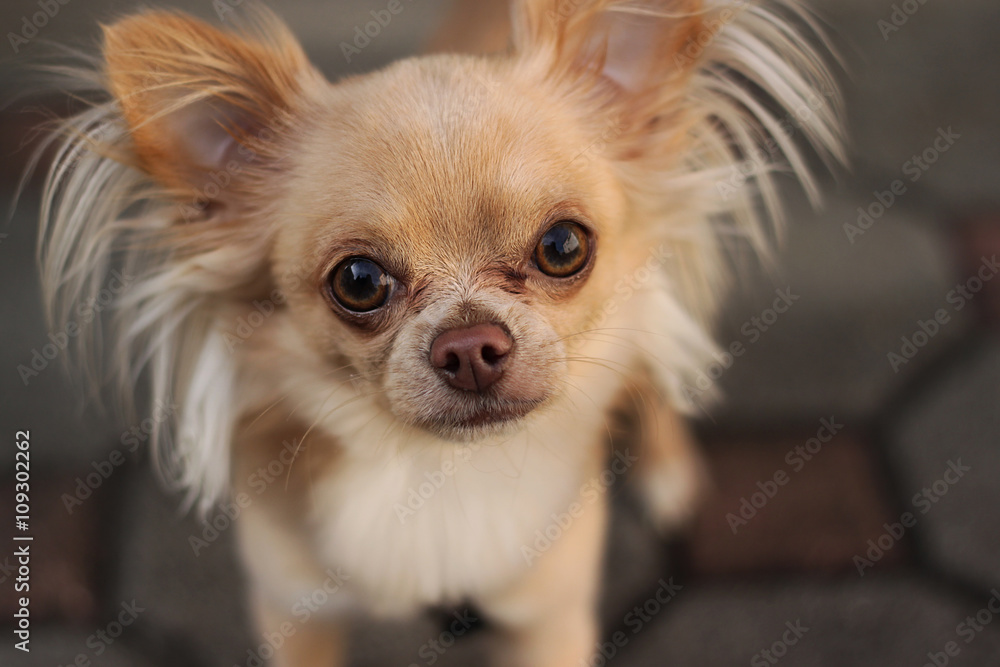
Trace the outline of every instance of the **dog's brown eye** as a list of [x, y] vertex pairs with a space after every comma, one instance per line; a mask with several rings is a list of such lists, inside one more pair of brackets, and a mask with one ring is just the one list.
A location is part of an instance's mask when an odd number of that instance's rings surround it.
[[369, 312], [382, 306], [387, 300], [390, 293], [393, 281], [392, 277], [377, 264], [369, 259], [355, 257], [343, 261], [334, 270], [330, 276], [329, 281], [333, 296], [344, 308], [356, 312]]
[[556, 224], [545, 233], [535, 250], [535, 261], [539, 269], [546, 274], [558, 278], [568, 277], [580, 271], [587, 262], [589, 255], [589, 238], [585, 229], [579, 224], [567, 221], [563, 221]]

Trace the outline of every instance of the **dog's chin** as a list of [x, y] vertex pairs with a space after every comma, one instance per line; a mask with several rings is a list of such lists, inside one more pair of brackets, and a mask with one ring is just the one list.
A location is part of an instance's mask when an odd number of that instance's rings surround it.
[[482, 401], [480, 405], [455, 405], [443, 407], [437, 415], [414, 420], [414, 424], [440, 438], [458, 443], [469, 443], [492, 437], [509, 436], [522, 428], [527, 418], [545, 402], [545, 398], [525, 400], [489, 401]]

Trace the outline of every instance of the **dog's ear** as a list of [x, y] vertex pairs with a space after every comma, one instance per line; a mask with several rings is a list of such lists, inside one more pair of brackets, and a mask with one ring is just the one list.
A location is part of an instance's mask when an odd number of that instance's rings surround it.
[[229, 180], [249, 161], [259, 167], [270, 159], [282, 133], [289, 130], [290, 119], [311, 84], [319, 77], [288, 30], [273, 15], [259, 14], [246, 34], [223, 31], [179, 13], [155, 11], [135, 15], [103, 28], [107, 82], [126, 122], [138, 166], [169, 191], [186, 197], [194, 192], [204, 205], [224, 201]]
[[716, 148], [733, 143], [747, 156], [760, 144], [780, 148], [811, 194], [815, 194], [805, 164], [789, 137], [787, 118], [792, 116], [806, 138], [825, 156], [844, 157], [838, 118], [840, 111], [835, 81], [810, 42], [824, 40], [815, 20], [796, 3], [774, 2], [772, 8], [742, 0], [515, 0], [512, 13], [515, 53], [550, 81], [565, 82], [559, 93], [578, 101], [583, 93], [584, 114], [606, 125], [613, 119], [615, 141], [608, 141], [621, 158], [679, 154], [678, 145], [693, 128], [703, 136], [717, 134]]
[[702, 0], [515, 0], [513, 20], [514, 42], [517, 51], [543, 53], [561, 73], [584, 72], [599, 73], [623, 91], [633, 95], [653, 87], [658, 87], [691, 69], [698, 58], [689, 45], [711, 39], [713, 26], [706, 22], [707, 11]]
[[640, 133], [651, 123], [662, 120], [671, 99], [683, 93], [686, 83], [699, 64], [704, 45], [712, 40], [716, 26], [722, 25], [715, 13], [705, 9], [703, 0], [516, 0], [513, 11], [513, 35], [515, 51], [545, 70], [550, 80], [566, 82], [568, 91], [585, 91], [591, 104], [598, 104], [613, 113], [622, 130], [629, 128]]

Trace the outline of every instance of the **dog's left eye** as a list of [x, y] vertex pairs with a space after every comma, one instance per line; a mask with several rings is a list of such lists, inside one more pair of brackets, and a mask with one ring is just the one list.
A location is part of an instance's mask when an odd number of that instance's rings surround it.
[[542, 272], [552, 277], [563, 278], [574, 275], [586, 265], [590, 254], [589, 250], [590, 240], [587, 232], [580, 224], [570, 221], [562, 221], [549, 228], [536, 247], [534, 255], [535, 263]]
[[331, 291], [335, 299], [346, 309], [356, 312], [370, 312], [380, 307], [388, 301], [394, 279], [376, 263], [368, 258], [355, 257], [341, 261], [330, 275], [329, 282]]

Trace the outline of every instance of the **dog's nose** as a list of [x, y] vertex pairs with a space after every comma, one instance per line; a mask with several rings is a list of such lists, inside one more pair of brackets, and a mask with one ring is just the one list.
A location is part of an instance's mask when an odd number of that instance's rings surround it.
[[451, 329], [439, 334], [431, 345], [430, 358], [432, 365], [440, 370], [450, 384], [459, 389], [467, 391], [483, 391], [493, 384], [501, 377], [503, 362], [513, 346], [513, 340], [502, 328], [494, 324], [480, 324], [469, 327]]

